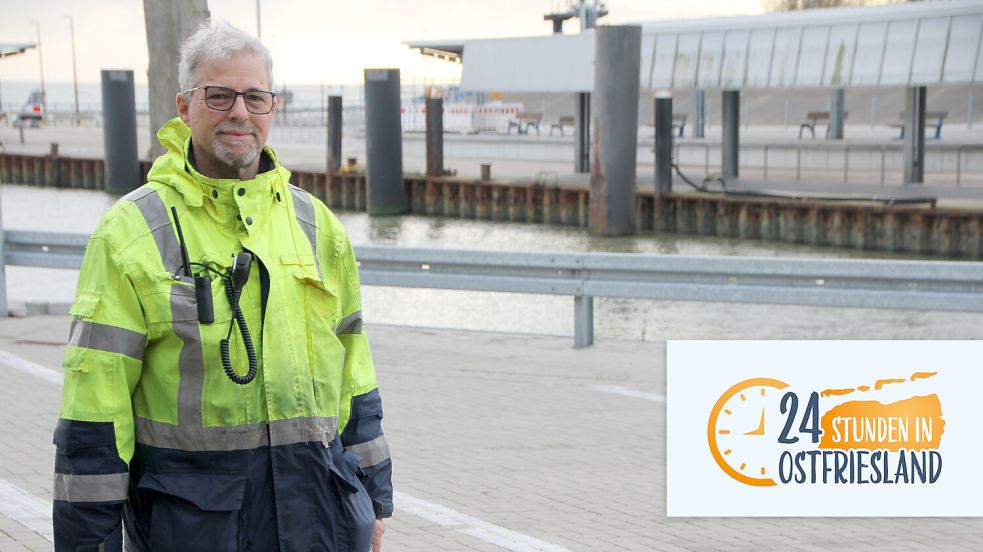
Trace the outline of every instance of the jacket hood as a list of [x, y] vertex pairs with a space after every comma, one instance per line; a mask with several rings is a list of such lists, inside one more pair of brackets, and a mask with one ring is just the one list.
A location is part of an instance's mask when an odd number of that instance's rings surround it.
[[259, 174], [253, 179], [246, 181], [235, 179], [219, 179], [207, 177], [198, 172], [188, 160], [188, 155], [191, 145], [191, 130], [178, 116], [163, 125], [157, 133], [158, 141], [166, 148], [166, 152], [155, 160], [148, 174], [148, 181], [161, 183], [173, 187], [183, 195], [187, 206], [201, 206], [207, 190], [214, 188], [225, 189], [244, 184], [258, 188], [269, 187], [275, 191], [284, 191], [290, 178], [290, 172], [280, 164], [275, 152], [268, 146], [264, 146], [263, 151], [273, 163], [273, 169]]

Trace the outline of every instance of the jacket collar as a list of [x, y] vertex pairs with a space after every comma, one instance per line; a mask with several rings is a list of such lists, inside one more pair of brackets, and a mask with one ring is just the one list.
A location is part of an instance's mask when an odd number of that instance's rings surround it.
[[[148, 180], [168, 185], [182, 194], [186, 205], [190, 207], [199, 207], [211, 202], [219, 211], [240, 210], [244, 203], [264, 203], [277, 202], [276, 196], [279, 192], [281, 199], [287, 191], [286, 186], [291, 173], [281, 165], [276, 154], [272, 148], [265, 146], [262, 153], [267, 159], [267, 170], [248, 180], [210, 178], [200, 173], [189, 159], [191, 148], [191, 131], [180, 118], [174, 118], [163, 125], [157, 134], [159, 141], [167, 150], [163, 155], [156, 159], [148, 175]], [[257, 204], [250, 207], [261, 208], [265, 206]], [[246, 192], [240, 195], [240, 189]]]

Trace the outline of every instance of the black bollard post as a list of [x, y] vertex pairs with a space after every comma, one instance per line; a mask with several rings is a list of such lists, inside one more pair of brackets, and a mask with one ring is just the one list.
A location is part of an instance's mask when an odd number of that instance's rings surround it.
[[47, 184], [50, 186], [59, 187], [61, 186], [61, 166], [59, 152], [59, 144], [54, 142], [50, 144], [50, 152], [49, 156], [51, 169], [51, 173]]
[[365, 85], [366, 151], [367, 156], [366, 171], [366, 208], [369, 215], [394, 215], [406, 212], [408, 204], [403, 183], [400, 106], [400, 69], [364, 69]]
[[671, 92], [661, 91], [655, 94], [654, 124], [655, 128], [655, 195], [656, 199], [667, 193], [671, 192], [672, 170], [672, 131], [673, 109]]
[[725, 179], [738, 177], [739, 169], [739, 140], [740, 90], [723, 90], [722, 95], [722, 136], [721, 140], [722, 162], [722, 175]]
[[439, 97], [426, 98], [426, 149], [427, 177], [443, 176], [443, 99]]
[[328, 97], [327, 143], [327, 175], [329, 183], [335, 174], [340, 170], [342, 158], [342, 145], [343, 111], [342, 96], [338, 95], [333, 95]]
[[137, 149], [136, 113], [135, 106], [134, 75], [132, 70], [102, 70], [102, 94], [104, 142], [105, 148], [105, 178], [106, 190], [115, 194], [124, 194], [135, 189], [141, 185], [139, 162]]

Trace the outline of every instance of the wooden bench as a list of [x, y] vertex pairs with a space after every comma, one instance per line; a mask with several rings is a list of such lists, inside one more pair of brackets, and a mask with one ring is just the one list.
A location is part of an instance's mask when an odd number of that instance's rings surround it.
[[[809, 111], [804, 120], [800, 122], [798, 138], [802, 139], [803, 130], [809, 129], [813, 139], [815, 139], [815, 128], [817, 124], [822, 123], [826, 124], [826, 130], [825, 137], [828, 139], [830, 135], [830, 127], [829, 123], [830, 115], [829, 111]], [[844, 121], [847, 117], [849, 112], [844, 110]]]
[[575, 117], [571, 115], [565, 115], [561, 116], [557, 122], [551, 124], [550, 129], [550, 135], [552, 135], [555, 129], [559, 129], [562, 137], [564, 134], [563, 126], [575, 126]]
[[[948, 115], [948, 111], [926, 111], [925, 116], [925, 124], [926, 128], [933, 127], [935, 128], [934, 139], [941, 139], [941, 131], [944, 121]], [[904, 123], [906, 112], [899, 112], [899, 120], [902, 122], [898, 124], [893, 124], [890, 126], [901, 129], [897, 139], [904, 139], [905, 128]]]
[[529, 128], [532, 127], [536, 127], [537, 135], [541, 133], [539, 127], [543, 114], [540, 112], [521, 112], [516, 114], [515, 119], [509, 121], [507, 132], [510, 134], [513, 127], [517, 129], [518, 134], [528, 134]]

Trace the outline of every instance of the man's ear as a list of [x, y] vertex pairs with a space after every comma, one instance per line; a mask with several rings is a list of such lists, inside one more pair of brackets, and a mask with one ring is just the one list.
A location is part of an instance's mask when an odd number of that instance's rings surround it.
[[189, 116], [189, 108], [190, 106], [188, 96], [183, 92], [178, 92], [176, 95], [176, 106], [178, 115], [186, 125], [190, 125]]

